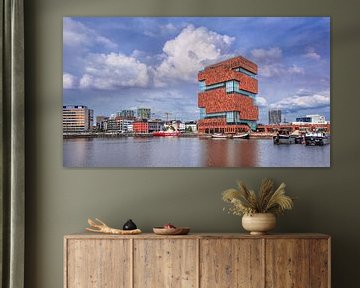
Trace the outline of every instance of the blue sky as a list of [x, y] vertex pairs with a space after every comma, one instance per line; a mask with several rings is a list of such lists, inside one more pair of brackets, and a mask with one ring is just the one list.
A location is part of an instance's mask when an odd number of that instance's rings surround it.
[[308, 114], [322, 114], [330, 121], [330, 17], [324, 17], [183, 17], [113, 17], [64, 17], [63, 22], [63, 69], [64, 105], [85, 105], [94, 110], [95, 115], [109, 115], [125, 109], [135, 109], [139, 107], [150, 107], [155, 117], [165, 118], [165, 113], [170, 111], [172, 118], [184, 120], [198, 120], [199, 111], [197, 105], [197, 73], [202, 67], [234, 56], [241, 55], [256, 63], [259, 68], [259, 93], [256, 101], [260, 109], [259, 122], [267, 123], [267, 113], [270, 108], [281, 108], [287, 121], [294, 121], [296, 117]]

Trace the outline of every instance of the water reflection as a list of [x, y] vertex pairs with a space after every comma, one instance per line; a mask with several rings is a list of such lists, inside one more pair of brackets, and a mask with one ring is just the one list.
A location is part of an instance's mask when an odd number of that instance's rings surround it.
[[203, 148], [204, 154], [203, 152], [202, 166], [209, 167], [252, 167], [256, 166], [257, 160], [257, 153], [258, 146], [256, 142], [243, 139], [208, 139], [204, 140], [205, 144]]
[[71, 167], [330, 167], [330, 145], [319, 147], [307, 147], [303, 145], [274, 145], [271, 140], [219, 139], [203, 139], [179, 137], [123, 138], [64, 139], [63, 146], [64, 167]]

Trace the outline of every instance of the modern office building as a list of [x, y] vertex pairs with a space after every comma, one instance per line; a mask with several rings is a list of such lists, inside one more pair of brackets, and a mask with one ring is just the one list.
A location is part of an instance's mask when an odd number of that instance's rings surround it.
[[275, 124], [277, 125], [281, 123], [282, 122], [281, 120], [282, 114], [280, 109], [270, 109], [268, 113], [268, 121], [270, 125]]
[[133, 120], [124, 119], [120, 116], [116, 116], [115, 118], [111, 118], [107, 120], [106, 130], [109, 131], [128, 132], [130, 132], [128, 128], [128, 126], [132, 124], [133, 122]]
[[135, 120], [135, 111], [131, 110], [122, 110], [122, 111], [117, 113], [117, 116], [124, 118], [122, 119]]
[[145, 119], [141, 120], [137, 120], [132, 123], [132, 128], [134, 133], [149, 133], [149, 130], [148, 121]]
[[255, 99], [258, 92], [258, 81], [256, 78], [258, 69], [256, 64], [240, 56], [239, 56], [206, 67], [198, 73], [199, 88], [198, 99], [198, 106], [200, 109], [200, 119], [198, 122], [198, 131], [201, 133], [235, 133], [249, 130], [249, 128], [255, 131], [258, 118], [258, 108], [255, 104]]
[[164, 121], [160, 120], [150, 120], [152, 121], [148, 121], [148, 132], [150, 133], [155, 132], [162, 131], [164, 127]]
[[151, 117], [151, 109], [149, 108], [138, 108], [137, 111], [137, 117], [140, 119], [150, 119]]
[[93, 122], [93, 110], [88, 108], [87, 106], [77, 105], [68, 105], [63, 107], [63, 132], [67, 133], [72, 132], [87, 132], [92, 130]]
[[185, 131], [190, 132], [197, 132], [197, 122], [195, 121], [188, 121], [184, 123], [185, 125]]
[[316, 114], [312, 115], [307, 115], [303, 117], [300, 117], [296, 118], [296, 122], [305, 123], [313, 123], [322, 124], [326, 123], [325, 116], [320, 115]]
[[99, 131], [103, 131], [107, 129], [107, 121], [109, 118], [110, 117], [102, 116], [96, 116], [96, 129]]

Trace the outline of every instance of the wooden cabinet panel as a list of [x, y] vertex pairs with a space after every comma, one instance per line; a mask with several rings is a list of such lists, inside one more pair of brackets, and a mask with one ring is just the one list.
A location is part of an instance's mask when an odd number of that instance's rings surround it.
[[134, 275], [134, 288], [158, 288], [162, 287], [167, 288], [184, 287], [188, 288], [197, 287], [197, 277], [198, 273], [197, 268], [197, 247], [198, 241], [194, 239], [173, 239], [156, 239], [134, 240], [134, 271], [137, 271]]
[[200, 253], [200, 287], [225, 288], [234, 288], [238, 287], [251, 288], [256, 288], [263, 287], [264, 282], [263, 271], [264, 267], [263, 258], [263, 247], [262, 240], [258, 239], [206, 239], [201, 240]]
[[72, 288], [127, 288], [131, 287], [131, 267], [130, 240], [97, 240], [93, 239], [85, 240], [69, 239], [67, 241], [66, 258], [67, 262], [65, 283], [65, 287]]
[[266, 288], [286, 288], [290, 287], [294, 288], [298, 287], [299, 288], [309, 287], [309, 272], [310, 268], [309, 239], [266, 239], [266, 284]]
[[65, 258], [64, 273], [64, 288], [71, 288], [290, 288], [331, 288], [330, 236], [319, 234], [292, 234], [251, 236], [247, 234], [196, 234], [177, 236], [160, 236], [152, 234], [144, 234], [132, 236], [84, 234], [65, 236], [64, 254]]
[[330, 275], [331, 268], [330, 265], [330, 240], [324, 239], [311, 239], [310, 242], [310, 288], [324, 288], [331, 287], [327, 284], [331, 282]]

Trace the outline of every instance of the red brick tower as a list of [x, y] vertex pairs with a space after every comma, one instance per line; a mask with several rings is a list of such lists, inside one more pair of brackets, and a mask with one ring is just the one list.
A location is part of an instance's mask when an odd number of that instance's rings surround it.
[[240, 56], [208, 66], [203, 70], [198, 73], [199, 88], [198, 101], [198, 106], [200, 109], [200, 119], [198, 122], [198, 129], [200, 133], [235, 133], [249, 130], [249, 126], [254, 131], [256, 128], [256, 122], [258, 119], [258, 108], [255, 104], [255, 98], [258, 92], [258, 82], [256, 78], [258, 65]]

